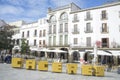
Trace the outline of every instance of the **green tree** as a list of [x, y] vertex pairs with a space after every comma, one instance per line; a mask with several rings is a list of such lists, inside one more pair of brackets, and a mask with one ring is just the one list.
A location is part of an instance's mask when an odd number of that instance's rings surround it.
[[24, 54], [29, 54], [30, 48], [28, 44], [27, 44], [25, 39], [22, 39], [21, 42], [22, 42], [21, 45], [21, 53]]
[[13, 43], [12, 36], [14, 33], [12, 30], [13, 26], [5, 25], [4, 26], [0, 26], [0, 49], [7, 49], [5, 50], [9, 49], [9, 50], [13, 48]]

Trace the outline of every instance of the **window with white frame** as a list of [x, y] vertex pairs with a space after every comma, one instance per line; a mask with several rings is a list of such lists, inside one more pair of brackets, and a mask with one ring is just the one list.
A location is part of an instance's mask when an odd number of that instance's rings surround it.
[[36, 38], [34, 41], [34, 46], [36, 46]]
[[52, 38], [53, 37], [49, 37], [49, 46], [51, 46], [52, 42], [51, 44]]
[[65, 23], [65, 32], [68, 32], [68, 23]]
[[101, 15], [101, 19], [107, 19], [107, 14], [106, 10], [103, 10]]
[[56, 25], [53, 25], [53, 33], [56, 33]]
[[52, 32], [52, 26], [49, 26], [49, 34], [53, 33]]
[[64, 32], [63, 31], [63, 24], [60, 24], [60, 33]]
[[42, 37], [42, 30], [40, 30], [39, 37]]
[[50, 22], [55, 22], [56, 20], [56, 18], [53, 14], [50, 18]]
[[102, 23], [102, 32], [108, 32], [108, 30], [107, 23]]
[[86, 31], [89, 32], [91, 31], [91, 23], [86, 23]]
[[64, 45], [62, 44], [63, 42], [63, 35], [60, 35], [60, 38], [59, 45]]
[[74, 44], [78, 44], [78, 38], [74, 38]]
[[119, 26], [119, 33], [120, 31], [120, 24]]
[[24, 32], [22, 32], [22, 38], [24, 38]]
[[74, 24], [74, 31], [72, 32], [78, 32], [78, 25], [76, 24]]
[[34, 31], [34, 36], [37, 36], [37, 30]]
[[53, 45], [56, 45], [56, 36], [53, 36]]
[[79, 15], [75, 14], [74, 15], [73, 21], [77, 21], [78, 20], [78, 16]]
[[61, 20], [67, 20], [68, 18], [68, 16], [66, 12], [65, 12], [61, 14], [60, 19]]
[[43, 35], [45, 38], [46, 34], [46, 30], [43, 30]]
[[68, 45], [68, 35], [65, 35], [65, 45]]
[[27, 31], [27, 37], [29, 37], [29, 31]]

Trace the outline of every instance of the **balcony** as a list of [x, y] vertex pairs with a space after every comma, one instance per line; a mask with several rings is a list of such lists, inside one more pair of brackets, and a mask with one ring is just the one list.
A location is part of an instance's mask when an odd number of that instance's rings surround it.
[[78, 22], [80, 21], [77, 19], [73, 19], [72, 23], [73, 21], [73, 23]]
[[101, 29], [101, 33], [104, 34], [110, 33], [109, 32], [109, 28], [108, 27], [105, 29]]
[[105, 14], [101, 14], [101, 20], [108, 20], [108, 16], [107, 13]]
[[79, 34], [79, 31], [73, 31], [72, 34]]
[[94, 19], [90, 16], [87, 17], [87, 15], [84, 20], [87, 21]]
[[93, 30], [91, 28], [90, 30], [86, 30], [83, 32], [88, 33], [93, 33]]
[[48, 34], [52, 34], [53, 33], [49, 31]]

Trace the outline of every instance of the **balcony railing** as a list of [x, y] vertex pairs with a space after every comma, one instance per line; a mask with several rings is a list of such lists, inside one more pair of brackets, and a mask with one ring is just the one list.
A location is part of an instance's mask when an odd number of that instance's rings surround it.
[[105, 34], [103, 33], [109, 33], [109, 28], [107, 26], [107, 29], [102, 29], [102, 26], [101, 29], [101, 33]]
[[94, 19], [90, 16], [87, 17], [86, 15], [85, 20], [86, 21]]
[[79, 31], [73, 31], [72, 34], [79, 34]]
[[83, 32], [88, 33], [93, 33], [93, 30], [91, 28], [90, 30], [86, 30]]
[[73, 22], [79, 22], [79, 20], [77, 19], [73, 19], [72, 23]]
[[101, 14], [101, 20], [108, 20], [108, 16], [107, 13], [105, 14]]

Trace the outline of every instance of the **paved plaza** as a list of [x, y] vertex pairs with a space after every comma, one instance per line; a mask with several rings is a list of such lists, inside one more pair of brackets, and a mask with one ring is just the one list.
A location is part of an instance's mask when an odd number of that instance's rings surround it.
[[66, 73], [66, 64], [63, 64], [63, 69], [62, 73], [52, 73], [51, 70], [51, 64], [49, 64], [49, 70], [47, 71], [29, 70], [27, 70], [23, 68], [24, 69], [20, 69], [12, 68], [10, 64], [4, 64], [0, 63], [0, 80], [120, 80], [120, 74], [116, 74], [118, 73], [115, 71], [109, 72], [105, 72], [105, 76], [103, 77], [87, 76], [85, 76], [81, 75], [80, 65], [79, 64], [79, 68], [76, 75], [70, 75]]

